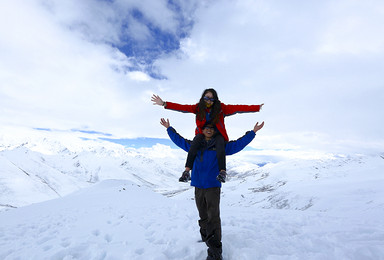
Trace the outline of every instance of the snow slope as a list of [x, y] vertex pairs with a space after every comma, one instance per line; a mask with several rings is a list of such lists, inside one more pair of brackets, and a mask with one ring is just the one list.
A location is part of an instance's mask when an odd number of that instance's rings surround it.
[[[108, 180], [60, 199], [53, 200], [5, 212], [0, 215], [1, 228], [0, 237], [0, 259], [155, 259], [158, 255], [160, 259], [184, 259], [177, 257], [190, 250], [187, 243], [196, 242], [197, 238], [193, 225], [188, 225], [191, 220], [197, 218], [192, 203], [178, 203], [152, 191], [127, 181]], [[183, 241], [179, 239], [185, 236], [184, 229], [191, 234], [195, 234], [195, 238], [191, 237]], [[181, 226], [176, 223], [186, 223]]]
[[167, 192], [174, 189], [173, 181], [182, 169], [182, 158], [184, 154], [163, 145], [157, 145], [152, 148], [128, 149], [120, 145], [113, 144], [108, 142], [84, 141], [78, 139], [71, 143], [64, 145], [45, 140], [40, 140], [4, 146], [0, 151], [0, 211], [9, 208], [15, 208], [67, 195], [75, 191], [103, 180], [111, 179], [123, 179], [130, 180], [138, 184], [147, 186], [158, 192]]
[[[3, 144], [0, 154], [0, 199], [4, 209], [0, 213], [0, 259], [206, 259], [206, 246], [199, 242], [198, 214], [193, 200], [193, 189], [187, 184], [177, 182], [186, 154], [162, 145], [144, 149], [124, 149], [120, 146], [111, 146], [105, 143], [79, 142], [65, 144], [39, 141], [24, 143]], [[228, 172], [231, 178], [223, 185], [221, 207], [223, 234], [223, 255], [225, 260], [274, 259], [384, 259], [384, 174], [384, 157], [379, 155], [363, 156], [341, 156], [329, 155], [317, 158], [300, 159], [266, 155], [264, 151], [248, 151], [228, 158]]]

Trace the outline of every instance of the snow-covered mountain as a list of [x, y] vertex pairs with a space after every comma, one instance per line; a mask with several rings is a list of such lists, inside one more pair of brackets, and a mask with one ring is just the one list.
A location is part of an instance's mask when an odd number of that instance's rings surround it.
[[112, 179], [126, 179], [138, 184], [146, 186], [158, 192], [168, 192], [175, 189], [174, 181], [182, 168], [181, 156], [185, 155], [179, 151], [172, 150], [170, 147], [159, 144], [151, 148], [131, 149], [105, 141], [77, 140], [76, 147], [72, 145], [66, 146], [56, 141], [50, 141], [46, 139], [41, 139], [18, 144], [0, 146], [0, 177], [0, 208], [15, 208], [33, 203], [64, 196], [79, 189], [86, 187], [103, 180]]
[[[183, 167], [186, 153], [163, 145], [157, 145], [151, 148], [134, 149], [111, 143], [73, 138], [30, 137], [19, 140], [0, 138], [0, 202], [2, 209], [0, 213], [0, 259], [204, 259], [206, 246], [198, 242], [197, 212], [193, 199], [193, 190], [189, 185], [177, 181]], [[384, 192], [384, 155], [324, 155], [284, 157], [264, 151], [245, 151], [227, 158], [229, 179], [223, 186], [221, 203], [222, 213], [224, 259], [384, 259]]]

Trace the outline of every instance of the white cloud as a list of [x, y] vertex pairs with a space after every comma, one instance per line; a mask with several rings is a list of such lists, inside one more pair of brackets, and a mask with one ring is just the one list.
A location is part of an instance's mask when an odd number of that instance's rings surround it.
[[150, 77], [146, 74], [142, 72], [138, 71], [132, 71], [134, 72], [129, 72], [128, 75], [130, 79], [138, 81], [150, 81]]
[[[383, 126], [382, 122], [376, 120], [384, 108], [381, 104], [384, 83], [379, 68], [384, 66], [381, 39], [384, 32], [380, 25], [384, 20], [378, 13], [384, 7], [380, 1], [372, 1], [367, 8], [360, 8], [363, 3], [350, 7], [348, 1], [342, 2], [337, 8], [337, 13], [331, 1], [284, 4], [280, 2], [260, 1], [218, 1], [206, 9], [201, 9], [191, 36], [183, 41], [182, 49], [187, 58], [164, 61], [160, 63], [164, 72], [171, 79], [174, 86], [180, 86], [188, 94], [181, 98], [175, 95], [176, 87], [161, 95], [165, 98], [185, 103], [190, 102], [190, 93], [200, 94], [204, 88], [212, 86], [217, 89], [221, 100], [226, 103], [265, 104], [264, 110], [258, 114], [235, 115], [226, 119], [227, 128], [231, 138], [239, 136], [255, 122], [265, 120], [267, 125], [260, 135], [271, 136], [273, 146], [283, 148], [295, 147], [327, 149], [359, 149], [364, 143], [371, 149], [376, 140], [376, 150], [380, 150], [380, 145], [383, 139], [379, 133]], [[337, 36], [338, 43], [342, 43], [344, 35], [339, 33], [343, 25], [338, 24], [339, 20], [347, 20], [352, 14], [358, 17], [372, 17], [360, 22], [348, 35], [353, 37], [345, 38], [357, 44], [358, 57], [345, 49], [345, 44], [339, 44], [339, 55], [320, 53], [319, 49], [324, 45], [330, 32]], [[373, 44], [376, 56], [367, 51]], [[178, 121], [177, 126], [184, 129], [182, 121]], [[356, 41], [360, 35], [365, 35], [364, 40]], [[312, 138], [306, 138], [309, 132], [314, 134]], [[374, 39], [372, 35], [381, 35]]]
[[383, 27], [381, 25], [384, 13], [384, 9], [382, 5], [376, 1], [360, 2], [362, 1], [339, 1], [331, 4], [329, 10], [330, 14], [328, 20], [327, 25], [323, 33], [323, 41], [319, 48], [319, 53], [342, 54], [347, 54], [360, 55], [366, 53], [382, 53], [384, 49], [384, 37], [381, 32]]
[[140, 23], [135, 20], [131, 18], [129, 18], [129, 23], [130, 25], [125, 33], [129, 34], [130, 36], [139, 41], [143, 42], [146, 40], [150, 39], [150, 32], [148, 28], [145, 24]]
[[[0, 78], [2, 82], [0, 96], [2, 103], [5, 107], [1, 116], [1, 123], [7, 123], [29, 125], [35, 127], [69, 128], [80, 126], [108, 129], [108, 125], [112, 127], [115, 122], [127, 117], [132, 109], [131, 102], [127, 102], [128, 90], [129, 94], [140, 93], [140, 88], [135, 85], [138, 79], [145, 80], [145, 75], [137, 76], [132, 80], [124, 75], [124, 72], [119, 72], [119, 68], [130, 65], [128, 59], [116, 50], [105, 44], [95, 44], [79, 37], [79, 35], [52, 21], [52, 16], [38, 5], [29, 2], [29, 4], [12, 3], [2, 11], [1, 44]], [[21, 16], [7, 15], [10, 11], [11, 15], [17, 12]], [[12, 24], [11, 30], [8, 25]], [[104, 123], [110, 121], [109, 125]]]
[[168, 7], [168, 0], [160, 0], [156, 1], [150, 0], [139, 0], [132, 2], [128, 1], [120, 0], [119, 3], [127, 8], [137, 8], [142, 12], [146, 19], [160, 27], [162, 29], [170, 32], [175, 33], [177, 29], [177, 23], [175, 19], [174, 14]]
[[[6, 124], [63, 129], [83, 127], [124, 137], [148, 136], [167, 137], [159, 123], [160, 117], [168, 117], [177, 130], [186, 137], [192, 138], [195, 125], [193, 115], [174, 112], [150, 104], [151, 93], [159, 94], [163, 99], [187, 104], [197, 102], [203, 90], [210, 87], [216, 88], [223, 103], [238, 104], [265, 104], [263, 112], [255, 114], [234, 115], [225, 120], [231, 140], [241, 135], [258, 121], [266, 121], [266, 126], [259, 135], [262, 145], [273, 147], [300, 147], [330, 149], [351, 146], [357, 149], [365, 144], [372, 149], [372, 143], [382, 144], [383, 123], [379, 119], [384, 108], [381, 102], [384, 98], [382, 72], [384, 53], [383, 4], [379, 1], [360, 2], [352, 1], [285, 2], [281, 1], [196, 1], [180, 2], [183, 9], [178, 13], [172, 12], [166, 1], [115, 1], [113, 6], [105, 1], [49, 1], [3, 2], [0, 11], [0, 124]], [[182, 40], [180, 53], [163, 56], [155, 64], [167, 80], [156, 80], [139, 71], [126, 72], [133, 61], [111, 46], [121, 44], [124, 34], [129, 32], [145, 45], [153, 40], [146, 29], [149, 23], [156, 24], [159, 28], [172, 33], [180, 29], [178, 25], [181, 12], [187, 23], [193, 19], [194, 26], [188, 37]], [[141, 23], [127, 11], [137, 8], [148, 21]]]

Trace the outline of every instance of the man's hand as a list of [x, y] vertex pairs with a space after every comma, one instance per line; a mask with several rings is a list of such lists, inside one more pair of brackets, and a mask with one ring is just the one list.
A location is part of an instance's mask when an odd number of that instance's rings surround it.
[[253, 131], [256, 133], [258, 131], [262, 128], [263, 128], [264, 124], [264, 120], [259, 126], [258, 123], [259, 125], [258, 121], [254, 127]]
[[152, 98], [151, 96], [151, 101], [154, 102], [153, 105], [158, 105], [163, 106], [165, 102], [157, 95], [153, 94]]
[[169, 128], [170, 126], [170, 124], [169, 119], [165, 120], [164, 118], [161, 118], [160, 124], [164, 126], [165, 128]]

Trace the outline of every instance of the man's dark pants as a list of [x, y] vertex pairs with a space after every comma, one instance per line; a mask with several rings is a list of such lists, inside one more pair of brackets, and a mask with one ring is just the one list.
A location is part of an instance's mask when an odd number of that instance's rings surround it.
[[196, 188], [195, 186], [195, 199], [197, 208], [198, 208], [200, 220], [199, 221], [200, 231], [202, 239], [206, 243], [209, 248], [208, 251], [214, 254], [221, 254], [222, 250], [221, 235], [221, 230], [220, 207], [220, 195], [221, 189], [218, 187], [204, 189]]

